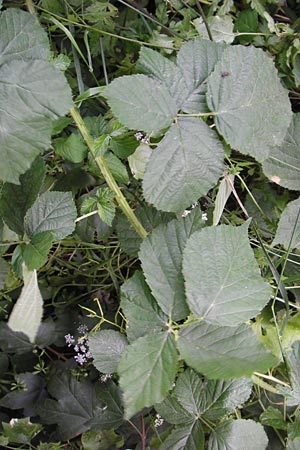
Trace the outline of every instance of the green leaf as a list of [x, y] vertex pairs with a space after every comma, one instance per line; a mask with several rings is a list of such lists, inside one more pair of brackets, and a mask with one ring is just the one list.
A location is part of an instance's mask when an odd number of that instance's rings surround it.
[[129, 180], [128, 172], [126, 167], [118, 157], [111, 152], [107, 152], [104, 156], [104, 158], [113, 176], [117, 182], [121, 183], [128, 184]]
[[147, 166], [143, 182], [143, 187], [145, 199], [159, 209], [166, 211], [181, 212], [193, 203], [215, 185], [223, 172], [223, 159], [224, 155], [223, 148], [215, 132], [208, 127], [204, 122], [196, 118], [180, 118], [172, 126], [151, 156]]
[[142, 242], [139, 255], [146, 280], [151, 290], [153, 295], [164, 313], [176, 321], [184, 319], [190, 313], [185, 300], [185, 291], [184, 282], [182, 274], [182, 255], [188, 239], [195, 231], [201, 229], [205, 223], [201, 219], [201, 212], [199, 208], [195, 208], [194, 211], [185, 218], [175, 219], [167, 224], [163, 224], [154, 229], [152, 233]]
[[56, 154], [74, 163], [79, 163], [83, 161], [86, 157], [88, 153], [88, 150], [82, 139], [79, 135], [73, 133], [67, 138], [60, 138], [56, 140], [54, 146]]
[[272, 245], [274, 246], [279, 244], [284, 246], [287, 249], [291, 243], [291, 249], [300, 247], [300, 218], [299, 214], [300, 206], [300, 198], [296, 199], [296, 200], [289, 202], [287, 206], [282, 213], [279, 221], [277, 230]]
[[176, 398], [183, 408], [195, 417], [202, 416], [210, 420], [215, 421], [223, 416], [227, 413], [230, 413], [240, 405], [247, 401], [250, 396], [252, 388], [252, 383], [250, 379], [243, 378], [241, 379], [225, 381], [223, 380], [210, 380], [202, 381], [202, 377], [191, 369], [187, 369], [186, 371], [179, 375], [174, 392]]
[[69, 117], [59, 117], [59, 118], [52, 121], [52, 133], [50, 133], [54, 136], [61, 133], [62, 131], [72, 123], [72, 119]]
[[0, 258], [0, 290], [4, 288], [7, 276], [9, 272], [9, 268], [10, 268], [7, 262], [2, 258]]
[[[234, 326], [246, 321], [257, 315], [270, 299], [271, 291], [270, 287], [262, 278], [259, 273], [259, 269], [248, 239], [248, 222], [242, 226], [238, 227], [227, 225], [222, 225], [218, 227], [208, 227], [195, 233], [188, 241], [184, 252], [183, 265], [183, 273], [185, 278], [187, 301], [192, 313], [214, 324]], [[202, 276], [198, 277], [200, 272]]]
[[[116, 227], [118, 238], [121, 244], [122, 249], [127, 253], [132, 256], [137, 256], [142, 240], [127, 219], [124, 214], [117, 214], [117, 222]], [[138, 206], [135, 212], [137, 217], [145, 229], [150, 232], [161, 223], [167, 223], [176, 217], [175, 214], [158, 211], [153, 207], [146, 205]]]
[[237, 327], [219, 326], [212, 325], [204, 321], [197, 324], [186, 326], [180, 332], [177, 344], [181, 357], [185, 360], [188, 365], [209, 378], [216, 379], [225, 379], [238, 378], [251, 375], [255, 371], [264, 372], [277, 362], [273, 355], [266, 350], [248, 325], [244, 324]]
[[160, 331], [162, 328], [167, 326], [168, 318], [160, 309], [152, 295], [148, 286], [146, 283], [142, 272], [136, 271], [133, 276], [122, 285], [121, 290], [121, 307], [126, 318], [127, 322], [126, 330], [128, 338], [131, 342], [148, 333]]
[[22, 246], [22, 253], [23, 259], [29, 271], [36, 269], [37, 270], [44, 265], [47, 261], [49, 252], [53, 244], [54, 236], [52, 232], [40, 232], [42, 233], [37, 233], [32, 236], [31, 241], [27, 244]]
[[280, 410], [271, 406], [270, 406], [260, 415], [259, 419], [261, 424], [265, 426], [270, 426], [276, 429], [286, 430], [287, 428], [287, 423], [284, 418]]
[[97, 432], [93, 430], [89, 430], [82, 434], [81, 438], [81, 442], [84, 450], [109, 450], [113, 448], [116, 449], [123, 447], [124, 443], [124, 437], [118, 434], [113, 430], [110, 430], [102, 432]]
[[126, 337], [117, 331], [111, 330], [100, 330], [96, 332], [89, 335], [89, 349], [92, 354], [93, 358], [93, 363], [97, 369], [103, 373], [110, 374], [116, 372], [121, 357], [123, 353], [127, 346], [127, 341]]
[[[233, 22], [232, 18], [228, 15], [221, 16], [217, 15], [215, 16], [211, 16], [207, 18], [207, 22], [211, 32], [214, 42], [224, 42], [230, 45], [234, 41], [235, 37], [233, 31]], [[209, 39], [206, 27], [202, 19], [203, 18], [196, 18], [193, 22], [200, 36], [205, 39]]]
[[35, 234], [48, 231], [52, 231], [54, 235], [54, 240], [59, 240], [71, 234], [75, 228], [75, 220], [77, 216], [76, 208], [72, 199], [72, 194], [69, 192], [46, 192], [39, 197], [31, 208], [27, 212], [25, 219], [25, 229], [29, 236], [33, 236]]
[[49, 55], [49, 51], [45, 33], [31, 15], [16, 8], [12, 8], [1, 15], [0, 24], [1, 45], [0, 50], [0, 98], [3, 105], [1, 120], [2, 131], [0, 141], [0, 166], [1, 180], [19, 184], [19, 176], [28, 170], [36, 156], [42, 151], [49, 147], [52, 127], [51, 121], [64, 114], [72, 107], [71, 91], [62, 73], [56, 69], [46, 60]]
[[286, 188], [294, 190], [300, 190], [300, 114], [293, 114], [293, 119], [281, 145], [276, 147], [271, 148], [269, 156], [263, 163], [263, 170], [270, 180]]
[[299, 405], [300, 401], [300, 368], [299, 364], [300, 352], [300, 341], [295, 341], [289, 350], [285, 352], [285, 359], [288, 370], [290, 382], [291, 382], [291, 387], [279, 386], [278, 387], [280, 391], [286, 398], [286, 402], [287, 406], [295, 406]]
[[96, 195], [97, 199], [97, 203], [98, 213], [100, 217], [107, 225], [111, 226], [114, 218], [115, 217], [115, 213], [116, 207], [113, 201], [115, 194], [108, 188], [99, 188]]
[[145, 406], [150, 406], [162, 401], [171, 388], [175, 378], [177, 366], [177, 354], [175, 346], [174, 338], [169, 332], [160, 332], [153, 334], [149, 334], [138, 339], [128, 346], [122, 357], [118, 368], [118, 372], [120, 376], [120, 385], [124, 393], [125, 415], [126, 420], [130, 418]]
[[295, 414], [293, 423], [289, 423], [287, 424], [288, 438], [292, 440], [298, 438], [300, 438], [300, 413], [298, 410]]
[[43, 312], [43, 300], [38, 285], [36, 270], [32, 271], [28, 271], [24, 265], [23, 270], [24, 285], [18, 299], [14, 306], [9, 318], [8, 325], [14, 332], [21, 332], [28, 336], [30, 342], [34, 342], [42, 320]]
[[221, 424], [211, 433], [208, 444], [208, 450], [239, 450], [243, 449], [252, 450], [265, 450], [268, 445], [268, 439], [263, 427], [258, 423], [257, 423], [252, 420], [237, 419], [239, 420], [228, 421]]
[[[219, 222], [225, 207], [228, 199], [232, 192], [232, 187], [234, 184], [234, 175], [230, 174], [229, 174], [221, 180], [218, 191], [215, 201], [215, 206], [213, 214], [213, 226], [217, 226]], [[229, 182], [230, 180], [231, 184]]]
[[[176, 64], [156, 51], [148, 47], [141, 47], [137, 64], [137, 68], [145, 71], [147, 75], [150, 75], [164, 83], [165, 83], [170, 90], [169, 80], [171, 80], [176, 70]], [[170, 93], [173, 94], [172, 90]]]
[[5, 408], [16, 409], [22, 409], [25, 416], [31, 417], [37, 415], [37, 408], [45, 399], [47, 395], [45, 388], [46, 384], [42, 376], [34, 374], [28, 372], [26, 373], [20, 373], [15, 376], [16, 382], [23, 387], [23, 390], [15, 390], [10, 392], [0, 399], [0, 405]]
[[137, 179], [143, 179], [146, 167], [152, 153], [152, 150], [150, 146], [146, 144], [142, 143], [137, 148], [133, 154], [128, 157], [128, 161], [133, 177]]
[[101, 416], [105, 411], [103, 411], [103, 404], [95, 385], [92, 384], [90, 380], [81, 378], [80, 383], [70, 372], [64, 371], [51, 377], [47, 387], [50, 395], [55, 399], [46, 399], [44, 403], [38, 408], [38, 414], [42, 417], [43, 423], [49, 424], [58, 423], [58, 434], [56, 437], [63, 440], [68, 440], [89, 429], [89, 426], [85, 424], [95, 416]]
[[4, 435], [9, 439], [9, 443], [30, 444], [31, 440], [43, 429], [43, 425], [36, 423], [31, 423], [29, 418], [23, 418], [21, 419], [13, 419], [8, 423], [2, 422], [3, 430]]
[[169, 127], [177, 113], [177, 108], [173, 99], [165, 86], [158, 81], [144, 75], [133, 75], [116, 78], [106, 89], [104, 94], [113, 113], [120, 121], [123, 124], [130, 129], [148, 132], [157, 131]]
[[13, 8], [15, 9], [8, 9], [1, 14], [0, 23], [0, 34], [1, 36], [0, 49], [1, 65], [14, 59], [24, 60], [27, 59], [41, 59], [46, 60], [50, 55], [50, 49], [47, 34], [32, 15], [19, 9]]
[[180, 105], [182, 110], [187, 113], [199, 113], [208, 111], [205, 95], [207, 90], [207, 79], [214, 69], [217, 62], [220, 58], [226, 46], [208, 41], [204, 39], [194, 39], [182, 46], [177, 55], [177, 64], [179, 73], [180, 83], [177, 88], [183, 100]]
[[253, 47], [229, 46], [223, 53], [208, 81], [207, 100], [209, 109], [215, 113], [215, 121], [217, 129], [231, 147], [254, 157], [259, 161], [263, 161], [267, 157], [272, 146], [281, 144], [291, 120], [292, 114], [288, 93], [281, 84], [273, 62], [262, 50]]
[[3, 219], [10, 229], [20, 235], [22, 235], [24, 231], [24, 219], [26, 212], [32, 205], [36, 199], [41, 188], [45, 174], [45, 165], [43, 160], [41, 157], [37, 157], [29, 169], [24, 174], [20, 176], [20, 185], [9, 183], [5, 183], [1, 192], [0, 205], [0, 212]]
[[121, 391], [117, 385], [111, 380], [97, 385], [96, 390], [97, 393], [106, 406], [106, 408], [103, 408], [103, 412], [90, 419], [86, 424], [89, 427], [98, 431], [106, 430], [115, 429], [122, 425], [124, 421], [123, 414], [124, 414], [122, 401], [122, 395]]
[[[254, 10], [249, 8], [244, 10], [240, 12], [235, 22], [234, 27], [234, 32], [245, 33], [249, 32], [250, 33], [254, 33], [258, 31], [259, 24], [258, 19], [258, 13]], [[247, 36], [237, 36], [238, 41], [242, 44], [246, 44], [252, 41], [254, 36], [250, 34]]]
[[199, 420], [195, 420], [192, 424], [182, 425], [175, 428], [162, 444], [159, 448], [159, 450], [204, 450], [204, 432], [201, 424]]
[[179, 402], [175, 396], [171, 392], [162, 403], [154, 405], [156, 410], [168, 423], [178, 425], [186, 425], [195, 421], [195, 416], [187, 411]]
[[2, 322], [0, 330], [0, 348], [4, 351], [8, 353], [14, 353], [18, 355], [21, 355], [25, 353], [33, 351], [33, 344], [29, 340], [26, 334], [19, 332], [15, 332], [9, 327], [7, 323]]

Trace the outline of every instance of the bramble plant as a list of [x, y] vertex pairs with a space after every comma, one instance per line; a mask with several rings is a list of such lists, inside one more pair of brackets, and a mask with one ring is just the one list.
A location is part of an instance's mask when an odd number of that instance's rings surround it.
[[299, 104], [299, 25], [296, 4], [286, 10], [274, 2], [252, 1], [241, 7], [232, 2], [156, 2], [154, 11], [122, 1], [120, 8], [106, 1], [26, 1], [27, 11], [7, 3], [0, 16], [0, 181], [0, 257], [0, 355], [1, 421], [0, 445], [4, 448], [70, 449], [249, 450], [281, 449], [296, 450], [300, 445], [300, 320], [299, 316], [300, 178], [300, 115], [296, 111]]

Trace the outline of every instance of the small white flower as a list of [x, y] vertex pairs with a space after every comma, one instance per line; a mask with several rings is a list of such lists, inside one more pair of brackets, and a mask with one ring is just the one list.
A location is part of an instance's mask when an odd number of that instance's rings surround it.
[[159, 414], [156, 414], [154, 422], [154, 425], [156, 428], [161, 426], [163, 424], [164, 420]]
[[79, 364], [82, 365], [84, 365], [87, 361], [86, 356], [82, 354], [77, 354], [79, 355], [74, 356], [75, 361]]
[[184, 218], [184, 217], [188, 216], [191, 212], [191, 210], [185, 210], [182, 214], [181, 216]]
[[112, 374], [102, 374], [100, 377], [100, 381], [103, 383], [105, 383], [108, 379], [112, 378]]
[[65, 338], [66, 343], [68, 346], [69, 347], [75, 343], [75, 340], [73, 336], [69, 334], [68, 334], [64, 336]]
[[87, 333], [88, 332], [88, 328], [85, 324], [81, 324], [77, 329], [79, 333], [79, 334], [83, 335]]
[[202, 219], [203, 221], [207, 221], [208, 220], [207, 213], [202, 213]]
[[10, 426], [12, 427], [16, 424], [18, 423], [18, 418], [12, 418], [9, 423]]

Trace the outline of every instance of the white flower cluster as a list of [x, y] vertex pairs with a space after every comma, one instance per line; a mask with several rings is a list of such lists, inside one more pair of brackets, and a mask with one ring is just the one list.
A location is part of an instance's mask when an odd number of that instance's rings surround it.
[[142, 133], [140, 132], [136, 132], [138, 133], [134, 133], [136, 134], [134, 135], [137, 140], [143, 143], [148, 144], [150, 143], [150, 141], [148, 137]]
[[112, 374], [103, 374], [100, 376], [100, 380], [103, 384], [104, 383], [108, 380], [112, 378]]
[[86, 335], [88, 331], [88, 329], [86, 325], [80, 325], [78, 328], [78, 332], [81, 336], [76, 340], [73, 336], [69, 334], [65, 335], [65, 340], [68, 347], [72, 347], [73, 345], [74, 351], [78, 354], [73, 357], [78, 364], [83, 365], [92, 359], [92, 355], [88, 347], [88, 339]]
[[164, 420], [159, 414], [156, 414], [154, 422], [154, 425], [156, 428], [161, 426], [163, 424]]

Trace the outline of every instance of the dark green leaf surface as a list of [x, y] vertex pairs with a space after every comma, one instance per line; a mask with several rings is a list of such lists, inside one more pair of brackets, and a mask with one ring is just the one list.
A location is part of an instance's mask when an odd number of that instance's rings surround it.
[[207, 101], [209, 109], [216, 114], [215, 121], [217, 129], [231, 147], [254, 157], [259, 161], [263, 161], [267, 157], [272, 146], [281, 144], [291, 120], [292, 114], [288, 93], [281, 84], [272, 60], [260, 49], [252, 47], [230, 46], [225, 49], [208, 81]]
[[175, 346], [174, 338], [169, 332], [161, 332], [153, 334], [149, 334], [138, 339], [128, 346], [122, 357], [118, 368], [118, 372], [120, 376], [120, 385], [124, 394], [125, 418], [129, 419], [145, 406], [151, 406], [163, 400], [171, 388], [175, 378], [177, 363], [177, 354]]
[[70, 192], [57, 192], [53, 191], [51, 192], [47, 192], [41, 195], [27, 212], [25, 219], [25, 224], [26, 232], [31, 236], [38, 233], [49, 231], [53, 232], [55, 240], [60, 240], [72, 233], [75, 228], [75, 220], [77, 216], [76, 208]]
[[286, 188], [294, 190], [300, 190], [300, 113], [294, 114], [293, 119], [281, 145], [276, 147], [271, 148], [268, 158], [263, 163], [263, 170], [270, 180]]
[[126, 337], [117, 331], [111, 330], [100, 330], [96, 332], [89, 335], [89, 348], [92, 354], [93, 358], [93, 363], [98, 370], [104, 373], [109, 374], [116, 372], [122, 354], [127, 346], [127, 341]]
[[203, 321], [195, 325], [186, 326], [180, 333], [177, 344], [181, 357], [185, 360], [188, 365], [209, 378], [216, 379], [224, 379], [239, 378], [243, 376], [249, 376], [255, 371], [263, 372], [276, 363], [276, 359], [263, 346], [256, 336], [248, 326], [244, 324], [237, 327], [215, 326]]
[[18, 9], [13, 8], [1, 15], [0, 22], [1, 45], [0, 50], [0, 103], [4, 105], [1, 116], [0, 163], [1, 180], [19, 184], [19, 176], [28, 170], [36, 156], [42, 151], [49, 147], [52, 126], [50, 121], [64, 114], [72, 107], [71, 91], [62, 73], [51, 65], [47, 60], [49, 51], [46, 34], [31, 15]]
[[24, 219], [26, 212], [32, 205], [36, 199], [40, 190], [45, 174], [45, 165], [43, 160], [41, 157], [37, 157], [28, 171], [20, 176], [20, 185], [9, 183], [5, 183], [1, 192], [0, 205], [0, 212], [3, 219], [10, 229], [20, 235], [22, 235], [24, 231]]
[[180, 427], [175, 428], [159, 448], [159, 450], [204, 450], [204, 432], [200, 421], [196, 420], [192, 424], [179, 426]]
[[131, 76], [124, 76], [114, 80], [105, 90], [105, 96], [113, 112], [120, 122], [130, 129], [148, 132], [161, 130], [170, 126], [177, 113], [177, 108], [173, 99], [164, 85], [158, 81], [144, 75], [133, 75]]
[[89, 420], [96, 416], [103, 414], [103, 403], [94, 385], [88, 379], [83, 379], [79, 382], [72, 376], [70, 372], [65, 371], [51, 377], [48, 386], [48, 391], [55, 400], [51, 399], [47, 399], [39, 408], [39, 413], [44, 423], [51, 424], [55, 423], [58, 424], [59, 435], [58, 436], [59, 439], [68, 440], [85, 431], [90, 428], [86, 424]]
[[145, 172], [143, 183], [144, 194], [147, 201], [153, 203], [157, 209], [174, 212], [181, 212], [189, 206], [216, 184], [218, 179], [223, 174], [223, 161], [224, 153], [223, 148], [215, 132], [208, 127], [204, 122], [196, 118], [180, 118], [171, 127], [151, 156]]
[[299, 214], [300, 206], [300, 198], [296, 199], [296, 200], [289, 202], [281, 215], [276, 233], [274, 240], [272, 244], [274, 246], [280, 244], [287, 249], [291, 244], [291, 249], [300, 247], [300, 212]]
[[182, 320], [187, 316], [189, 311], [185, 299], [184, 282], [182, 274], [182, 255], [188, 239], [195, 231], [201, 229], [205, 223], [201, 218], [202, 214], [199, 208], [195, 208], [187, 217], [174, 220], [165, 225], [161, 225], [155, 229], [142, 243], [139, 254], [146, 280], [156, 300], [163, 311], [175, 321]]
[[[132, 256], [136, 256], [140, 247], [142, 240], [138, 235], [129, 222], [124, 214], [117, 214], [117, 219], [116, 228], [119, 240], [124, 251]], [[157, 210], [151, 206], [144, 205], [139, 207], [134, 211], [137, 217], [148, 232], [150, 232], [161, 223], [167, 223], [174, 218], [175, 218], [175, 214], [171, 213], [165, 213]]]
[[270, 426], [277, 429], [286, 430], [287, 426], [287, 424], [280, 410], [271, 406], [270, 406], [260, 415], [259, 419], [261, 424], [266, 426]]
[[187, 411], [178, 401], [175, 396], [171, 392], [162, 403], [155, 405], [155, 409], [168, 423], [172, 424], [179, 425], [191, 423], [195, 421], [195, 415]]
[[145, 334], [157, 331], [160, 331], [167, 326], [168, 320], [167, 316], [161, 311], [150, 291], [149, 287], [146, 283], [142, 272], [136, 271], [134, 275], [122, 285], [121, 292], [121, 307], [127, 320], [127, 325], [126, 330], [129, 341], [133, 341], [140, 337], [144, 336]]
[[195, 233], [188, 241], [184, 252], [183, 265], [183, 272], [186, 283], [186, 292], [188, 305], [194, 314], [214, 324], [234, 326], [246, 321], [257, 315], [270, 299], [271, 291], [269, 286], [260, 275], [258, 266], [248, 240], [248, 223], [240, 227], [223, 225], [216, 227], [209, 227]]
[[268, 439], [263, 427], [258, 423], [252, 420], [248, 420], [238, 419], [240, 420], [229, 421], [220, 425], [211, 433], [208, 445], [208, 450], [266, 450], [268, 443]]
[[42, 376], [34, 374], [28, 372], [16, 375], [16, 382], [22, 385], [23, 390], [15, 390], [9, 393], [2, 397], [0, 401], [0, 405], [5, 408], [16, 409], [23, 409], [24, 415], [28, 417], [35, 416], [37, 415], [37, 408], [45, 399], [47, 395], [45, 388], [46, 384]]
[[74, 163], [79, 163], [83, 161], [87, 156], [88, 150], [81, 137], [75, 134], [71, 134], [68, 138], [60, 138], [55, 141], [55, 153], [60, 156]]
[[34, 346], [33, 345], [25, 334], [20, 332], [15, 332], [8, 327], [7, 323], [2, 323], [0, 330], [0, 348], [5, 351], [9, 353], [24, 354], [24, 353], [32, 351]]

